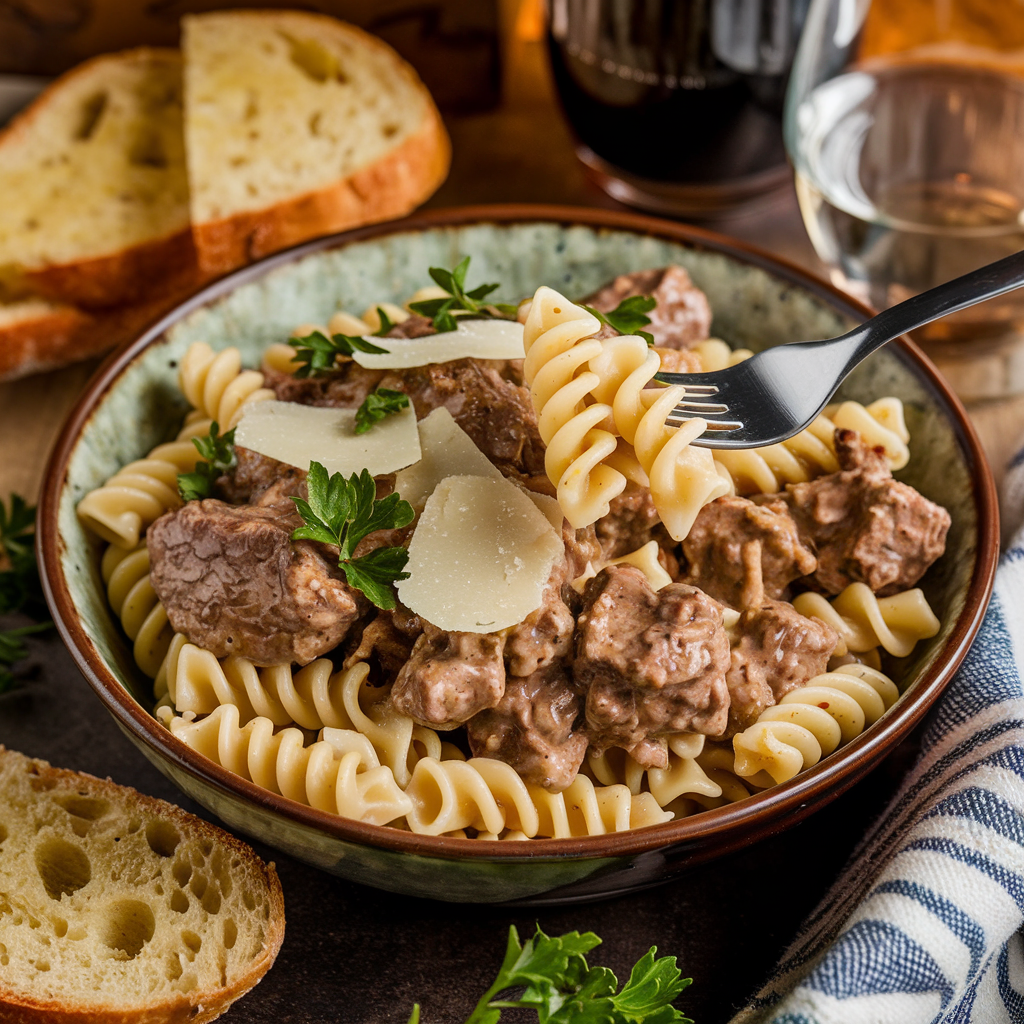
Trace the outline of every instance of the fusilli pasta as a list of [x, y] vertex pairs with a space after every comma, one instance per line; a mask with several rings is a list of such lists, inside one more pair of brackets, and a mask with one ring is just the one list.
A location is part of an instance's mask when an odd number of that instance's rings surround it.
[[206, 342], [193, 342], [182, 359], [179, 372], [179, 381], [182, 391], [199, 415], [192, 418], [193, 424], [205, 419], [204, 433], [210, 422], [216, 422], [222, 434], [237, 425], [247, 404], [275, 398], [274, 390], [263, 387], [264, 377], [260, 371], [242, 369], [240, 352], [236, 347], [229, 347], [216, 354]]
[[303, 733], [294, 727], [276, 731], [270, 719], [258, 717], [240, 726], [238, 707], [225, 703], [201, 720], [193, 721], [190, 716], [178, 717], [163, 707], [160, 717], [173, 736], [230, 771], [266, 789], [315, 808], [363, 822], [383, 825], [401, 818], [412, 809], [412, 801], [402, 791], [389, 768], [380, 764], [368, 738], [352, 730], [324, 729], [323, 738], [306, 747]]
[[672, 578], [661, 564], [658, 558], [660, 549], [657, 541], [651, 540], [636, 550], [615, 558], [589, 561], [583, 573], [570, 583], [577, 592], [582, 593], [586, 582], [597, 575], [606, 566], [616, 564], [630, 564], [642, 570], [653, 590], [657, 591], [672, 582]]
[[915, 588], [889, 597], [877, 598], [865, 584], [857, 582], [849, 585], [830, 602], [819, 594], [808, 592], [798, 595], [792, 602], [797, 611], [806, 616], [819, 618], [834, 628], [841, 640], [835, 652], [839, 657], [849, 652], [857, 653], [866, 652], [880, 645], [891, 655], [901, 658], [909, 655], [919, 640], [934, 637], [941, 627], [921, 589]]
[[735, 771], [739, 777], [754, 777], [763, 772], [776, 783], [785, 782], [863, 732], [866, 727], [874, 723], [897, 700], [899, 693], [894, 683], [882, 673], [863, 665], [846, 665], [833, 672], [820, 675], [784, 696], [778, 704], [765, 710], [755, 723], [734, 737]]

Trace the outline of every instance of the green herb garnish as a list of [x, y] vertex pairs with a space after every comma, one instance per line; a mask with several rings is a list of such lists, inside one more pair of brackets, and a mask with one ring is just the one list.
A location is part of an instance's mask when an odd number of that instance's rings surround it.
[[413, 507], [394, 493], [380, 500], [376, 499], [376, 484], [366, 468], [346, 481], [340, 473], [329, 476], [324, 466], [315, 461], [310, 464], [307, 482], [309, 500], [292, 497], [306, 525], [292, 532], [292, 540], [305, 539], [338, 546], [339, 566], [351, 586], [361, 591], [377, 608], [390, 609], [395, 607], [395, 598], [391, 584], [409, 577], [403, 570], [408, 558], [408, 550], [402, 546], [380, 547], [359, 558], [353, 558], [353, 552], [364, 537], [377, 530], [402, 528], [414, 519]]
[[17, 684], [17, 680], [11, 670], [12, 665], [28, 657], [28, 651], [21, 638], [28, 635], [44, 632], [52, 628], [53, 624], [50, 620], [0, 632], [0, 695], [9, 691]]
[[369, 393], [357, 411], [355, 418], [355, 433], [359, 435], [365, 433], [371, 429], [373, 425], [390, 415], [394, 414], [409, 406], [410, 402], [407, 393], [379, 387], [374, 391]]
[[651, 318], [646, 315], [656, 306], [657, 302], [653, 296], [634, 295], [623, 299], [613, 311], [604, 313], [586, 305], [581, 306], [603, 323], [610, 326], [621, 335], [636, 335], [642, 337], [650, 347], [654, 345], [654, 339], [651, 334], [639, 329], [651, 323]]
[[0, 614], [35, 608], [46, 610], [38, 574], [34, 547], [36, 507], [30, 505], [19, 495], [15, 494], [10, 497], [10, 510], [0, 502], [0, 556], [7, 567], [0, 571]]
[[233, 428], [223, 435], [219, 435], [219, 425], [215, 420], [210, 427], [208, 436], [191, 439], [201, 457], [192, 472], [185, 474], [179, 474], [177, 478], [179, 493], [183, 501], [197, 500], [207, 498], [211, 495], [213, 485], [219, 476], [233, 467], [236, 463], [234, 444], [235, 429]]
[[[306, 336], [290, 338], [288, 342], [296, 351], [293, 361], [300, 364], [294, 372], [295, 376], [299, 378], [313, 377], [335, 369], [337, 355], [342, 355], [351, 357], [355, 351], [377, 354], [385, 354], [389, 351], [367, 341], [362, 336], [350, 336], [342, 334], [335, 334], [330, 337], [319, 331], [315, 331]], [[387, 322], [389, 330], [392, 325], [384, 313], [380, 311], [382, 318], [382, 327]]]
[[[655, 959], [656, 947], [652, 947], [633, 968], [629, 979], [620, 992], [614, 972], [604, 967], [588, 967], [585, 955], [602, 941], [593, 933], [570, 932], [559, 937], [548, 937], [538, 927], [534, 936], [522, 945], [514, 925], [510, 929], [505, 958], [495, 982], [480, 999], [465, 1024], [498, 1024], [503, 1009], [523, 1008], [536, 1010], [539, 1024], [693, 1024], [672, 1003], [690, 983], [690, 979], [681, 979], [675, 956]], [[496, 999], [502, 992], [517, 988], [523, 990], [517, 999]], [[419, 1024], [420, 1012], [416, 1004], [408, 1024]]]
[[465, 279], [472, 258], [466, 256], [452, 271], [436, 267], [429, 268], [429, 274], [436, 284], [448, 294], [447, 298], [441, 297], [410, 303], [409, 308], [420, 315], [432, 318], [433, 325], [438, 334], [453, 331], [457, 328], [458, 318], [453, 315], [453, 311], [462, 311], [482, 318], [516, 318], [517, 306], [500, 303], [483, 303], [485, 298], [500, 286], [496, 283], [483, 284], [469, 291], [465, 291]]

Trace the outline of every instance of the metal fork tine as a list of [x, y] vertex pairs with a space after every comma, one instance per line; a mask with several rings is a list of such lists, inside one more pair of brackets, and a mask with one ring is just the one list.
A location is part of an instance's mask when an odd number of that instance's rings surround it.
[[706, 416], [722, 415], [729, 412], [729, 406], [724, 404], [703, 402], [689, 402], [685, 398], [674, 407], [674, 413], [680, 414], [685, 411], [689, 411], [692, 416]]
[[720, 389], [715, 385], [701, 385], [684, 383], [685, 394], [697, 396], [712, 396], [718, 393]]

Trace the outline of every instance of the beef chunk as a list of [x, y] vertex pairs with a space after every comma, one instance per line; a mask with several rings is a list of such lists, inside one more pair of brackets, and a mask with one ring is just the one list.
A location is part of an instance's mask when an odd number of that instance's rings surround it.
[[813, 555], [801, 542], [785, 502], [777, 500], [759, 505], [744, 498], [726, 496], [703, 506], [682, 546], [689, 567], [682, 581], [737, 609], [760, 606], [766, 598], [779, 599], [794, 579], [812, 573], [818, 565]]
[[428, 726], [441, 729], [452, 728], [465, 722], [480, 711], [496, 706], [504, 693], [505, 677], [501, 638], [496, 635], [443, 631], [425, 622], [423, 633], [416, 641], [409, 659], [399, 672], [392, 691], [392, 702], [399, 711]]
[[411, 399], [418, 419], [422, 419], [436, 408], [445, 407], [482, 452], [503, 471], [511, 470], [528, 476], [544, 472], [544, 446], [538, 431], [536, 416], [528, 390], [509, 381], [492, 366], [474, 358], [390, 372], [381, 382], [381, 386], [406, 392]]
[[498, 759], [512, 766], [524, 780], [554, 790], [562, 790], [571, 784], [581, 765], [587, 746], [586, 731], [575, 726], [582, 723], [583, 702], [561, 666], [550, 665], [528, 676], [507, 680], [504, 696], [494, 708], [480, 712], [467, 723], [468, 740], [474, 756]]
[[838, 429], [835, 436], [840, 471], [809, 482], [789, 485], [782, 497], [787, 503], [802, 537], [816, 553], [818, 564], [811, 581], [825, 593], [838, 594], [851, 582], [863, 582], [877, 595], [886, 596], [911, 588], [945, 549], [945, 539], [951, 521], [948, 512], [909, 486], [893, 479], [882, 449], [868, 448], [855, 431]]
[[432, 319], [418, 314], [412, 314], [405, 320], [396, 324], [386, 333], [386, 337], [412, 339], [425, 337], [436, 333]]
[[314, 543], [290, 541], [291, 532], [302, 523], [291, 502], [274, 506], [232, 506], [215, 499], [191, 502], [157, 520], [147, 533], [153, 587], [168, 613], [172, 627], [193, 642], [221, 657], [237, 653], [261, 665], [307, 663], [338, 646], [365, 605], [363, 597], [348, 586], [338, 569], [332, 568]]
[[622, 493], [611, 500], [608, 514], [599, 519], [595, 524], [595, 529], [603, 557], [608, 558], [619, 557], [634, 551], [654, 537], [661, 522], [653, 503], [649, 489], [629, 481]]
[[507, 633], [504, 651], [508, 675], [520, 677], [531, 676], [540, 669], [565, 660], [571, 655], [575, 622], [572, 612], [563, 597], [563, 588], [570, 580], [568, 562], [558, 562], [552, 569], [548, 582], [543, 592], [541, 605]]
[[394, 609], [380, 611], [364, 628], [358, 644], [346, 658], [345, 666], [350, 667], [360, 661], [367, 661], [379, 668], [383, 681], [393, 681], [411, 656], [412, 650], [424, 627], [421, 619], [399, 602]]
[[237, 465], [217, 480], [217, 493], [236, 505], [248, 503], [262, 505], [277, 504], [292, 495], [307, 497], [306, 482], [307, 472], [241, 446], [235, 446]]
[[278, 400], [320, 407], [358, 408], [369, 393], [377, 388], [389, 370], [364, 368], [352, 360], [346, 360], [329, 373], [317, 377], [301, 378], [278, 371], [269, 370], [265, 372], [265, 386], [273, 389]]
[[731, 736], [753, 723], [764, 709], [775, 704], [787, 693], [826, 670], [828, 661], [838, 641], [835, 631], [820, 620], [803, 616], [786, 602], [768, 601], [762, 607], [744, 610], [735, 628], [741, 639], [731, 653], [731, 663], [726, 677], [731, 699], [727, 736]]
[[609, 312], [615, 309], [624, 298], [637, 295], [653, 296], [658, 304], [650, 312], [651, 324], [644, 329], [653, 336], [656, 345], [674, 349], [685, 349], [708, 337], [711, 321], [711, 311], [706, 295], [693, 284], [687, 271], [682, 267], [673, 265], [665, 268], [634, 272], [621, 275], [583, 301], [601, 312]]
[[612, 746], [622, 746], [650, 766], [668, 766], [664, 746], [648, 742], [650, 737], [685, 731], [719, 736], [727, 725], [729, 701], [725, 675], [729, 662], [729, 640], [724, 630], [721, 605], [691, 586], [673, 583], [655, 593], [640, 570], [628, 565], [608, 566], [587, 584], [583, 596], [583, 610], [578, 618], [573, 673], [576, 684], [586, 693], [586, 720], [591, 743], [600, 751]]

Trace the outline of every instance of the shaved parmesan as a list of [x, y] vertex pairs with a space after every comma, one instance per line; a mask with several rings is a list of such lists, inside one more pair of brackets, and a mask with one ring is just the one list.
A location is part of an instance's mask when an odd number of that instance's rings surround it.
[[387, 347], [388, 353], [353, 352], [353, 359], [363, 367], [381, 369], [395, 369], [410, 368], [471, 357], [485, 359], [524, 359], [523, 325], [514, 320], [459, 320], [457, 330], [413, 339], [367, 337], [366, 340], [379, 347]]
[[411, 610], [440, 629], [487, 634], [516, 624], [539, 607], [554, 561], [565, 553], [562, 539], [527, 494], [503, 478], [476, 476], [455, 476], [443, 480], [428, 499], [409, 545], [408, 578], [396, 584], [401, 601]]
[[561, 533], [564, 517], [561, 507], [556, 498], [545, 494], [529, 491], [529, 497], [549, 521], [556, 532]]
[[439, 407], [418, 423], [422, 459], [396, 476], [395, 489], [402, 497], [416, 507], [421, 507], [441, 481], [450, 476], [468, 475], [502, 478], [501, 473], [480, 450], [469, 436], [455, 421], [447, 409]]
[[361, 435], [355, 433], [355, 410], [305, 406], [294, 402], [267, 401], [249, 404], [236, 429], [235, 444], [307, 471], [312, 460], [321, 463], [331, 473], [341, 473], [345, 478], [366, 469], [374, 476], [395, 471], [418, 461], [420, 457], [420, 444], [414, 409], [410, 406], [385, 418]]

